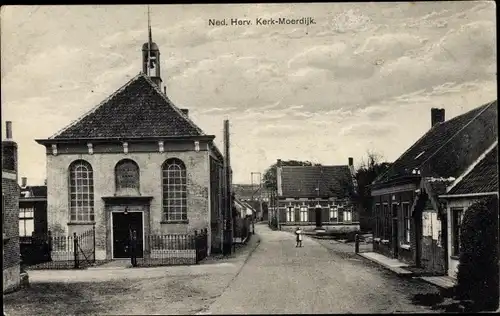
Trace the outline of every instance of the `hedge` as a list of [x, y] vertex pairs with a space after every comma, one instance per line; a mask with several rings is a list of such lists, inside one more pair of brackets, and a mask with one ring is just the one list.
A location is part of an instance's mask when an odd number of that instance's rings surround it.
[[479, 310], [488, 311], [497, 309], [499, 300], [499, 256], [498, 252], [499, 248], [498, 207], [498, 201], [496, 197], [474, 203], [468, 208], [464, 215], [460, 229], [460, 254], [457, 278], [457, 285], [455, 289], [456, 298], [461, 300], [470, 301], [472, 310]]

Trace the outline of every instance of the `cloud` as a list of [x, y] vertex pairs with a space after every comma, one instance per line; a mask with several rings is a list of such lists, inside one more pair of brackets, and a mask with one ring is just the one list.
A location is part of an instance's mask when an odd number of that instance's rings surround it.
[[339, 133], [342, 136], [348, 136], [369, 137], [384, 137], [395, 130], [398, 126], [394, 123], [381, 123], [372, 121], [372, 122], [359, 123], [348, 126], [341, 129]]
[[332, 66], [337, 58], [341, 55], [346, 51], [346, 44], [342, 43], [337, 43], [330, 45], [325, 45], [317, 46], [310, 48], [303, 52], [293, 57], [288, 63], [288, 67], [293, 69], [305, 67], [322, 69], [331, 70]]
[[[496, 47], [494, 3], [466, 2], [429, 2], [425, 3], [366, 3], [243, 5], [225, 6], [223, 11], [218, 5], [166, 6], [155, 7], [152, 27], [154, 40], [161, 49], [163, 79], [170, 99], [179, 106], [190, 109], [190, 115], [207, 133], [216, 135], [216, 143], [222, 147], [222, 120], [230, 119], [235, 181], [248, 178], [247, 173], [264, 169], [278, 158], [315, 160], [329, 164], [344, 163], [350, 155], [357, 161], [371, 148], [393, 160], [429, 128], [430, 107], [444, 107], [449, 118], [496, 97]], [[21, 8], [2, 17], [2, 115], [12, 120], [23, 135], [20, 142], [24, 157], [44, 156], [43, 147], [27, 153], [25, 148], [39, 148], [32, 138], [48, 137], [78, 117], [124, 84], [141, 70], [141, 48], [147, 37], [145, 12], [135, 6], [77, 7]], [[208, 27], [208, 18], [254, 18], [313, 16], [318, 24], [308, 26], [288, 25], [272, 27]], [[26, 157], [19, 167], [31, 178], [43, 171]], [[44, 125], [39, 126], [39, 117], [44, 117]]]
[[361, 9], [349, 9], [337, 14], [330, 20], [328, 22], [326, 30], [322, 32], [322, 34], [327, 33], [332, 31], [338, 33], [354, 33], [366, 31], [370, 28], [372, 20], [367, 15], [363, 14]]
[[422, 45], [427, 40], [407, 33], [387, 33], [369, 37], [365, 41], [361, 46], [354, 51], [354, 54], [372, 56], [373, 59], [375, 56], [379, 59], [391, 60], [403, 56], [407, 51], [422, 47]]
[[304, 133], [303, 132], [308, 129], [300, 125], [282, 124], [277, 124], [275, 125], [270, 123], [266, 125], [256, 126], [250, 133], [255, 136], [260, 136], [276, 138], [281, 138], [284, 140], [293, 137], [293, 135]]
[[488, 66], [496, 62], [496, 48], [495, 23], [488, 21], [477, 21], [463, 25], [457, 30], [451, 30], [437, 43], [432, 48], [430, 52], [430, 56], [435, 62], [452, 63], [457, 63], [466, 67], [470, 70], [475, 67]]
[[365, 115], [370, 119], [373, 120], [379, 119], [387, 115], [389, 109], [383, 107], [377, 106], [370, 106], [372, 107], [368, 107], [360, 109], [359, 112], [360, 114]]
[[[281, 75], [274, 63], [264, 58], [258, 58], [254, 56], [238, 56], [234, 54], [224, 54], [211, 59], [207, 58], [185, 70], [180, 74], [171, 78], [169, 82], [170, 89], [178, 92], [173, 99], [180, 100], [187, 99], [194, 108], [202, 108], [209, 104], [224, 104], [241, 109], [257, 108], [276, 103], [280, 98], [280, 90], [286, 93], [288, 88], [283, 86], [283, 81], [278, 79]], [[190, 96], [197, 95], [195, 100]]]
[[228, 107], [226, 108], [213, 108], [199, 111], [199, 114], [204, 114], [221, 113], [226, 112], [238, 109], [235, 107]]

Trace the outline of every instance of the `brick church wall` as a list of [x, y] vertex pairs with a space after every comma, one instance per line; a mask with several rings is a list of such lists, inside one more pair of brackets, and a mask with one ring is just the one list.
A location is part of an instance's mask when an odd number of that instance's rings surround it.
[[[164, 152], [134, 152], [131, 143], [129, 153], [95, 153], [91, 154], [69, 153], [54, 155], [47, 153], [47, 178], [48, 227], [54, 234], [70, 234], [92, 228], [91, 224], [87, 225], [68, 225], [69, 219], [68, 194], [69, 187], [68, 174], [69, 166], [73, 161], [81, 159], [90, 163], [93, 169], [94, 185], [94, 210], [96, 225], [96, 259], [103, 259], [110, 256], [110, 236], [109, 209], [105, 210], [105, 203], [102, 197], [115, 195], [115, 179], [114, 168], [121, 159], [131, 159], [138, 164], [140, 172], [140, 195], [145, 196], [152, 196], [149, 210], [143, 210], [150, 215], [145, 217], [144, 229], [146, 233], [157, 234], [190, 233], [195, 230], [208, 229], [209, 250], [211, 245], [210, 212], [209, 198], [210, 176], [209, 155], [207, 151], [171, 151], [167, 147]], [[183, 161], [186, 167], [187, 177], [188, 202], [187, 209], [188, 223], [162, 223], [163, 218], [162, 201], [162, 165], [168, 158], [177, 158]]]

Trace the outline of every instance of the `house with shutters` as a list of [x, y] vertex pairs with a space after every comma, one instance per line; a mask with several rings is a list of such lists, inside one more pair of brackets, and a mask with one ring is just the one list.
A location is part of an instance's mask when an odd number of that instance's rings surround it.
[[214, 143], [214, 135], [207, 134], [195, 124], [189, 115], [189, 111], [178, 107], [171, 101], [162, 87], [160, 51], [157, 44], [152, 41], [151, 30], [149, 28], [149, 41], [142, 46], [142, 71], [90, 111], [47, 139], [35, 140], [46, 148], [47, 190], [47, 225], [52, 234], [70, 235], [87, 231], [95, 225], [96, 239], [96, 260], [130, 257], [127, 251], [130, 228], [137, 231], [139, 257], [148, 256], [151, 250], [146, 238], [151, 235], [180, 234], [192, 233], [196, 230], [208, 229], [208, 253], [220, 251], [222, 243], [222, 224], [223, 156]]
[[305, 231], [321, 230], [333, 233], [345, 233], [359, 231], [358, 209], [353, 197], [357, 189], [353, 161], [350, 157], [347, 165], [321, 166], [281, 166], [281, 160], [277, 160], [277, 211], [273, 215], [276, 219], [280, 230], [294, 231], [298, 225]]
[[497, 101], [492, 101], [446, 121], [444, 109], [431, 108], [431, 128], [393, 163], [389, 169], [372, 183], [373, 211], [375, 219], [373, 250], [383, 255], [400, 260], [429, 273], [442, 275], [448, 271], [448, 213], [440, 196], [446, 193], [449, 186], [496, 141], [498, 129], [497, 120]]
[[482, 199], [489, 198], [496, 199], [496, 205], [498, 205], [499, 186], [498, 185], [498, 139], [487, 149], [452, 183], [447, 188], [446, 193], [439, 196], [445, 203], [445, 210], [447, 217], [447, 229], [448, 235], [446, 247], [447, 247], [447, 260], [448, 266], [447, 275], [455, 279], [458, 269], [460, 250], [460, 228], [463, 216], [469, 207]]

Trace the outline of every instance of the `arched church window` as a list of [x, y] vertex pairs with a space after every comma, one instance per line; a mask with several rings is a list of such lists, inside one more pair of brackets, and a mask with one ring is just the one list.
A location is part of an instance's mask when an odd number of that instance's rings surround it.
[[185, 164], [177, 158], [167, 159], [162, 168], [162, 180], [163, 202], [163, 208], [165, 220], [170, 221], [176, 221], [187, 220], [187, 180]]
[[115, 182], [116, 190], [118, 194], [139, 194], [140, 182], [140, 177], [139, 168], [136, 162], [129, 159], [125, 159], [118, 162], [115, 168]]
[[94, 221], [94, 194], [93, 171], [91, 165], [87, 162], [83, 160], [79, 160], [72, 163], [69, 168], [69, 179], [70, 221], [85, 222], [90, 222]]

